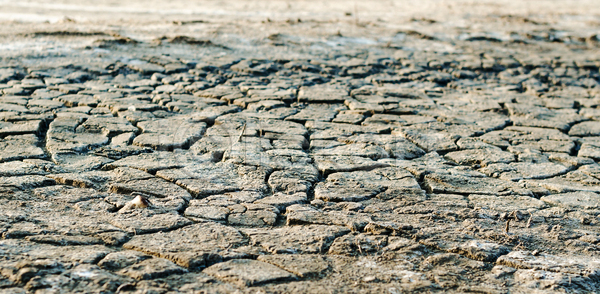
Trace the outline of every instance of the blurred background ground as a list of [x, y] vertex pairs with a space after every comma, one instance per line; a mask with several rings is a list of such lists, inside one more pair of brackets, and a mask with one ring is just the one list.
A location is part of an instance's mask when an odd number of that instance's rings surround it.
[[[160, 38], [184, 36], [259, 55], [288, 54], [309, 54], [364, 46], [414, 50], [430, 50], [454, 52], [461, 49], [457, 44], [470, 38], [488, 38], [505, 42], [523, 39], [544, 39], [595, 41], [600, 30], [600, 5], [595, 1], [468, 1], [464, 0], [452, 1], [288, 1], [270, 0], [186, 1], [182, 0], [168, 1], [122, 1], [24, 0], [18, 1], [0, 0], [0, 56], [22, 57], [26, 55], [45, 56], [67, 53], [71, 50], [95, 47], [104, 40], [121, 40], [117, 44], [157, 45]], [[411, 44], [409, 49], [403, 43], [407, 35], [422, 37], [423, 44]], [[256, 50], [262, 46], [267, 46], [268, 50]]]

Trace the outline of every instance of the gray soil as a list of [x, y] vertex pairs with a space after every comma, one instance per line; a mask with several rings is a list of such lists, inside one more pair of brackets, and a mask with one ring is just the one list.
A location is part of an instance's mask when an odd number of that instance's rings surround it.
[[0, 1], [0, 181], [0, 293], [394, 293], [419, 292], [462, 293], [594, 293], [600, 291], [600, 10], [596, 1], [317, 1], [126, 1], [96, 1], [88, 6], [76, 1], [25, 1]]

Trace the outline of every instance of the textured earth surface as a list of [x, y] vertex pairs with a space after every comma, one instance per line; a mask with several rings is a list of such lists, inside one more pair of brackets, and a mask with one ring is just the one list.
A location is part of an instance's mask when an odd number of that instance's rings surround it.
[[92, 6], [66, 1], [0, 1], [0, 107], [0, 293], [394, 293], [417, 292], [472, 293], [587, 293], [600, 291], [600, 8], [592, 1], [454, 1], [382, 2], [316, 1], [149, 1], [120, 4], [100, 0]]

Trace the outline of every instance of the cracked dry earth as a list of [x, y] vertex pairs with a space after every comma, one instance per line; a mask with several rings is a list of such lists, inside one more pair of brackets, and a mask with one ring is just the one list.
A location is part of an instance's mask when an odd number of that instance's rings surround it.
[[[180, 37], [160, 43], [97, 40], [87, 47], [19, 56], [7, 54], [0, 62], [0, 293], [262, 293], [397, 293], [412, 292], [487, 293], [588, 293], [600, 290], [600, 99], [598, 39], [555, 34], [547, 25], [536, 23], [538, 35], [526, 32], [506, 40], [487, 35], [447, 38], [409, 31], [400, 38], [372, 44], [334, 34], [326, 38], [339, 44], [324, 52], [322, 40], [305, 40], [300, 44], [281, 34], [254, 42], [250, 51], [217, 41], [211, 43]], [[275, 23], [261, 25], [285, 27], [304, 24]]]

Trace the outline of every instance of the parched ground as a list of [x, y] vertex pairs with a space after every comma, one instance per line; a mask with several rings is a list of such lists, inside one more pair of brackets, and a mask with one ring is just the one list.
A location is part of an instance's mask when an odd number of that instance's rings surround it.
[[600, 290], [600, 9], [595, 1], [143, 1], [96, 1], [88, 6], [77, 1], [24, 1], [0, 1], [0, 293], [407, 293], [594, 293]]

